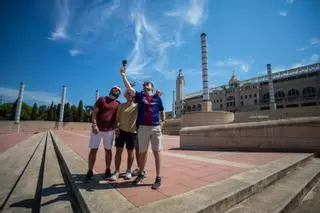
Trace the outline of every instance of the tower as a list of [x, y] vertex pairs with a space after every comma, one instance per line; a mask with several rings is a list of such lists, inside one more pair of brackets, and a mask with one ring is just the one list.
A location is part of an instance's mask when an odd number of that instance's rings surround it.
[[23, 82], [21, 82], [20, 85], [19, 93], [17, 103], [15, 115], [15, 123], [18, 124], [20, 123], [21, 110], [22, 108], [23, 97], [25, 86]]
[[271, 64], [267, 64], [268, 79], [269, 91], [269, 102], [270, 110], [276, 110], [276, 106], [275, 99], [274, 90], [273, 81], [272, 77]]
[[207, 57], [208, 59], [207, 52], [207, 44], [206, 35], [207, 34], [203, 33], [201, 35], [201, 49], [202, 67], [202, 84], [203, 88], [202, 93], [203, 91], [203, 98], [202, 109], [205, 113], [206, 112], [212, 111], [212, 103], [210, 100], [209, 96], [208, 79], [208, 66]]
[[176, 80], [176, 99], [175, 103], [176, 111], [176, 116], [177, 118], [181, 117], [182, 112], [183, 110], [183, 106], [182, 102], [184, 99], [184, 87], [185, 83], [184, 76], [181, 69], [179, 69], [179, 73]]
[[60, 112], [59, 117], [59, 126], [63, 124], [64, 111], [64, 107], [66, 98], [67, 87], [65, 86], [63, 86], [61, 100]]

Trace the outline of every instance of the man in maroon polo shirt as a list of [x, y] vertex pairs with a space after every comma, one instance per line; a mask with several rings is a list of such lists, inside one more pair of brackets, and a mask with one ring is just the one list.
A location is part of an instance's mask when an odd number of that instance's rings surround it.
[[114, 141], [115, 137], [116, 119], [116, 112], [118, 107], [120, 103], [117, 99], [121, 92], [120, 86], [115, 86], [110, 89], [109, 96], [101, 97], [96, 101], [93, 112], [92, 119], [92, 132], [90, 133], [89, 146], [90, 150], [88, 160], [88, 172], [86, 176], [85, 181], [91, 180], [93, 173], [93, 169], [96, 158], [96, 154], [100, 144], [102, 138], [105, 151], [105, 160], [106, 164], [105, 177], [106, 179], [110, 178], [111, 174], [110, 168], [112, 157], [112, 151], [111, 151]]

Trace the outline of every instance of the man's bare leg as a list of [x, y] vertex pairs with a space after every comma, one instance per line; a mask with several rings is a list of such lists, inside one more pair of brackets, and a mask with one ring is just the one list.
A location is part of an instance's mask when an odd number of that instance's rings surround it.
[[121, 160], [122, 156], [123, 148], [118, 147], [116, 148], [115, 163], [115, 169], [118, 173], [120, 169]]
[[155, 160], [156, 172], [157, 177], [160, 177], [161, 159], [161, 156], [160, 151], [153, 151]]
[[127, 171], [131, 171], [132, 165], [134, 160], [133, 149], [127, 149], [128, 158], [127, 159]]
[[106, 166], [106, 170], [110, 170], [111, 163], [112, 159], [112, 150], [109, 150], [105, 149], [105, 158]]
[[136, 157], [137, 167], [140, 168], [140, 161], [139, 152], [139, 148], [135, 148], [135, 153]]
[[99, 149], [90, 149], [88, 159], [88, 167], [89, 171], [92, 171], [95, 163], [97, 151]]
[[147, 157], [147, 152], [141, 152], [139, 153], [140, 163], [140, 171], [144, 171], [146, 163]]

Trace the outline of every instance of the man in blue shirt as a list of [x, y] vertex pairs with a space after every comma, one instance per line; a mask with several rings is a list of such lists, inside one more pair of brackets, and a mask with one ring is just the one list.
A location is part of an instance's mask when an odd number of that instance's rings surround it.
[[[143, 92], [136, 92], [129, 82], [126, 77], [126, 69], [124, 66], [121, 70], [121, 75], [126, 88], [131, 94], [131, 95], [135, 97], [135, 101], [138, 105], [138, 114], [136, 123], [138, 127], [138, 138], [139, 148], [140, 170], [139, 174], [132, 184], [138, 184], [145, 179], [145, 168], [149, 143], [151, 141], [152, 148], [155, 159], [156, 173], [156, 178], [154, 184], [152, 185], [152, 189], [156, 189], [160, 187], [161, 183], [160, 170], [161, 161], [160, 152], [162, 149], [162, 137], [161, 128], [165, 121], [165, 116], [164, 109], [161, 98], [157, 94], [153, 94], [154, 85], [150, 82], [145, 82], [143, 85]], [[161, 122], [159, 121], [161, 116]]]

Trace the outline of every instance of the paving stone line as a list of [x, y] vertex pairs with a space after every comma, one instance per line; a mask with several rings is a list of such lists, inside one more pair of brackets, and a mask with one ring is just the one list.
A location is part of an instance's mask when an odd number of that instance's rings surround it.
[[[298, 154], [284, 157], [281, 159], [270, 163], [260, 168], [253, 169], [248, 171], [231, 177], [223, 181], [214, 183], [198, 189], [176, 196], [149, 204], [130, 211], [127, 213], [151, 213], [162, 212], [179, 213], [184, 212], [184, 213], [207, 212], [223, 212], [252, 195], [258, 192], [283, 177], [287, 172], [291, 171], [303, 163], [309, 160], [314, 155], [310, 154]], [[250, 180], [245, 180], [248, 176]]]
[[0, 200], [1, 208], [3, 208], [5, 204], [21, 178], [26, 169], [28, 165], [31, 161], [33, 156], [36, 152], [38, 147], [46, 134], [42, 133], [30, 137], [22, 142], [17, 144], [4, 152], [0, 156], [0, 164], [2, 165], [0, 169], [0, 183], [1, 181], [0, 190]]
[[33, 212], [38, 212], [39, 207], [37, 197], [38, 197], [37, 192], [39, 179], [39, 172], [42, 163], [44, 151], [45, 149], [46, 137], [43, 137], [35, 153], [26, 169], [14, 190], [8, 200], [2, 212], [18, 213]]
[[122, 195], [108, 183], [101, 183], [102, 176], [99, 177], [95, 176], [96, 179], [89, 183], [83, 183], [84, 177], [87, 171], [87, 163], [62, 142], [60, 140], [52, 131], [51, 133], [54, 143], [57, 147], [59, 152], [65, 163], [66, 170], [67, 176], [71, 185], [76, 198], [81, 206], [80, 209], [84, 212], [92, 212], [97, 213], [108, 212], [112, 213], [121, 212], [125, 212], [131, 209], [136, 207], [131, 203]]

